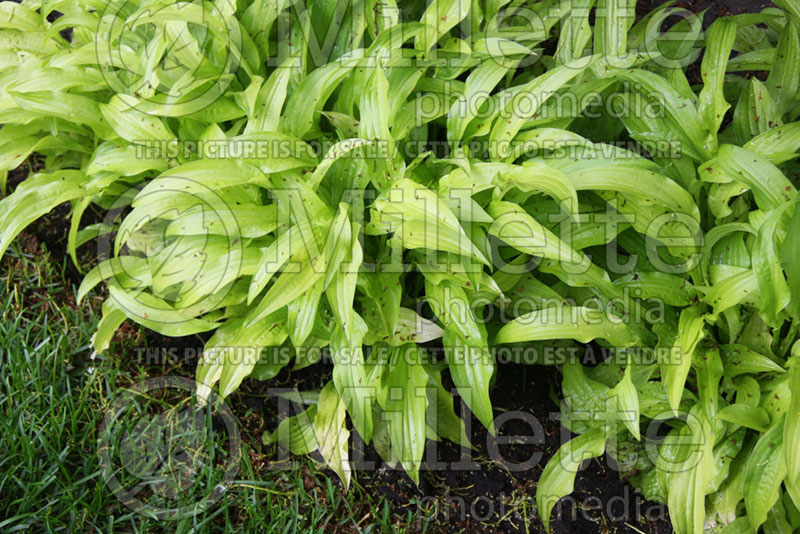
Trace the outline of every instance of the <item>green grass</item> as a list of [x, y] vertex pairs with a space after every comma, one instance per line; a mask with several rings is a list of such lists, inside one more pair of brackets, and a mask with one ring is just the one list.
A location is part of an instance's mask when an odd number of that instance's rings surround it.
[[[258, 436], [242, 431], [243, 451], [238, 478], [214, 507], [180, 521], [158, 521], [131, 510], [117, 499], [103, 479], [98, 455], [97, 434], [106, 410], [125, 387], [148, 377], [153, 370], [136, 363], [132, 349], [123, 342], [115, 355], [91, 359], [90, 339], [100, 314], [85, 304], [78, 308], [74, 306], [74, 287], [65, 287], [64, 262], [33, 246], [34, 250], [26, 254], [16, 245], [7, 256], [0, 271], [2, 320], [0, 324], [0, 491], [0, 532], [134, 533], [173, 532], [180, 533], [245, 532], [406, 532], [412, 519], [395, 517], [385, 502], [371, 495], [356, 484], [345, 497], [339, 488], [308, 459], [292, 459], [289, 470], [271, 471], [261, 468]], [[246, 417], [248, 413], [236, 413], [236, 417]]]

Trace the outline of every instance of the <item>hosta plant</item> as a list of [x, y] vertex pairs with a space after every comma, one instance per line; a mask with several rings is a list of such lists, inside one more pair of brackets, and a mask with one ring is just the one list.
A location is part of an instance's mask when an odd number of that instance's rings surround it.
[[[300, 454], [316, 451], [348, 485], [351, 430], [417, 481], [426, 438], [470, 444], [441, 376], [447, 373], [471, 412], [493, 433], [490, 393], [498, 348], [527, 363], [556, 363], [563, 373], [562, 422], [576, 434], [545, 467], [536, 498], [546, 524], [556, 500], [571, 492], [577, 467], [587, 458], [608, 453], [644, 495], [668, 503], [677, 532], [724, 529], [736, 532], [800, 527], [800, 368], [796, 366], [800, 286], [797, 262], [800, 216], [796, 203], [800, 61], [800, 5], [790, 0], [756, 14], [719, 19], [705, 31], [699, 17], [661, 7], [636, 20], [634, 2], [611, 0], [344, 2], [67, 0], [0, 4], [0, 170], [4, 176], [28, 158], [36, 170], [0, 203], [0, 254], [25, 226], [66, 201], [73, 205], [67, 247], [78, 269], [88, 268], [78, 300], [104, 283], [107, 293], [93, 348], [106, 352], [116, 329], [127, 319], [167, 336], [208, 335], [196, 377], [202, 397], [215, 387], [226, 397], [248, 377], [267, 380], [283, 369], [332, 364], [332, 378], [321, 390], [293, 396], [308, 407], [265, 435]], [[555, 362], [518, 358], [534, 349], [575, 348], [591, 342], [608, 356], [591, 369], [574, 357]], [[97, 250], [95, 265], [81, 265], [78, 248]], [[87, 210], [108, 213], [101, 223], [81, 224]], [[698, 84], [686, 77], [693, 64], [700, 67]]]

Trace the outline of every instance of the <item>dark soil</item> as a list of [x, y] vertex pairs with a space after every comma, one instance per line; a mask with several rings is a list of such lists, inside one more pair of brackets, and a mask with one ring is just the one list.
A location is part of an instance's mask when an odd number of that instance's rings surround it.
[[[745, 13], [756, 13], [767, 7], [774, 7], [773, 3], [769, 1], [759, 0], [677, 0], [672, 6], [685, 9], [695, 13], [706, 11], [703, 22], [704, 27], [709, 26], [713, 21], [722, 16], [734, 15]], [[637, 16], [640, 17], [654, 9], [664, 4], [664, 0], [638, 0], [636, 6]]]
[[[561, 444], [572, 436], [558, 422], [558, 406], [553, 399], [560, 397], [560, 377], [555, 367], [506, 364], [499, 367], [492, 397], [498, 429], [493, 438], [461, 402], [447, 374], [443, 376], [445, 387], [453, 391], [462, 416], [468, 422], [467, 433], [475, 449], [462, 449], [449, 441], [429, 442], [418, 488], [404, 472], [385, 465], [372, 446], [366, 447], [354, 432], [351, 438], [351, 459], [355, 464], [354, 482], [370, 495], [383, 497], [390, 504], [393, 515], [403, 522], [411, 511], [413, 531], [436, 533], [545, 533], [535, 502], [537, 482], [545, 465]], [[556, 506], [551, 524], [554, 533], [634, 533], [665, 534], [672, 531], [665, 505], [647, 501], [621, 480], [608, 459], [603, 457], [587, 463], [577, 477], [574, 493]], [[303, 407], [287, 404], [275, 395], [276, 390], [317, 391], [330, 380], [332, 368], [329, 364], [317, 364], [295, 372], [286, 368], [271, 381], [245, 380], [240, 389], [227, 400], [240, 422], [244, 440], [251, 450], [250, 459], [257, 475], [270, 476], [269, 470], [287, 463], [290, 454], [275, 445], [264, 446], [260, 440], [265, 430], [274, 431], [283, 418], [298, 413]], [[203, 338], [168, 338], [146, 331], [145, 338], [133, 356], [148, 374], [177, 374], [193, 377]], [[336, 487], [342, 487], [335, 473], [323, 469], [325, 476], [305, 476], [306, 491], [317, 487], [324, 492], [327, 476]]]
[[[672, 4], [675, 14], [667, 19], [664, 24], [665, 28], [680, 21], [680, 17], [685, 16], [684, 9], [694, 13], [704, 12], [702, 23], [704, 28], [707, 28], [719, 17], [748, 13], [756, 13], [768, 7], [774, 7], [773, 2], [762, 0], [677, 0]], [[664, 0], [637, 0], [636, 11], [637, 21], [654, 9], [664, 4]], [[702, 83], [701, 71], [702, 53], [699, 58], [686, 68], [686, 74], [690, 84], [695, 85]], [[766, 72], [743, 72], [739, 75], [747, 77], [757, 77], [763, 81], [766, 77]]]
[[[429, 442], [418, 488], [403, 471], [392, 469], [385, 465], [371, 446], [364, 449], [360, 440], [353, 440], [354, 449], [360, 449], [364, 465], [356, 474], [357, 481], [367, 492], [385, 497], [399, 518], [413, 510], [415, 517], [428, 517], [416, 520], [416, 530], [437, 533], [510, 533], [545, 532], [535, 506], [536, 484], [547, 461], [570, 434], [558, 423], [558, 407], [552, 399], [560, 390], [556, 368], [507, 364], [499, 368], [492, 399], [498, 424], [497, 437], [492, 437], [464, 406], [461, 413], [470, 423], [468, 434], [476, 450], [462, 449], [449, 442]], [[577, 477], [575, 493], [556, 505], [551, 526], [555, 533], [672, 533], [665, 506], [647, 501], [622, 481], [604, 457], [590, 462]], [[330, 368], [317, 365], [294, 374], [285, 372], [270, 383], [246, 381], [234, 402], [263, 413], [260, 425], [274, 429], [282, 417], [277, 399], [265, 395], [267, 387], [297, 387], [301, 390], [320, 387], [330, 377]], [[263, 462], [277, 461], [285, 453], [272, 446], [263, 448]], [[357, 451], [350, 458], [359, 458]], [[331, 472], [330, 477], [340, 484]]]

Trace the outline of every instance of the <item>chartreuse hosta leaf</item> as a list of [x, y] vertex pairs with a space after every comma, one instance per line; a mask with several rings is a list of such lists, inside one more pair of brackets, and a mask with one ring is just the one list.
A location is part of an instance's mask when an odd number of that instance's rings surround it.
[[760, 436], [751, 454], [747, 464], [746, 474], [745, 495], [744, 499], [748, 512], [748, 518], [753, 528], [757, 529], [766, 521], [768, 513], [780, 496], [780, 489], [787, 472], [786, 462], [783, 450], [783, 429], [785, 417], [781, 417], [770, 429]]
[[579, 266], [587, 266], [589, 262], [585, 256], [573, 250], [569, 244], [564, 242], [516, 204], [502, 201], [493, 201], [488, 207], [488, 213], [495, 219], [489, 229], [489, 233], [511, 246], [522, 252], [567, 263], [573, 263]]
[[[736, 33], [736, 23], [731, 19], [720, 18], [708, 29], [707, 46], [701, 67], [704, 86], [698, 97], [698, 112], [704, 123], [710, 125], [710, 134], [715, 138], [721, 124], [730, 105], [725, 99], [723, 88], [726, 67], [733, 46]], [[715, 146], [717, 139], [712, 139]]]
[[590, 10], [594, 3], [594, 0], [579, 0], [573, 5], [573, 14], [563, 20], [561, 26], [561, 33], [559, 37], [558, 48], [554, 57], [562, 63], [566, 63], [583, 57], [585, 49], [589, 43], [592, 35], [592, 29], [589, 23]]
[[703, 532], [706, 512], [705, 505], [705, 490], [714, 473], [713, 468], [713, 435], [710, 422], [696, 407], [688, 415], [687, 424], [675, 434], [674, 455], [667, 468], [668, 505], [677, 514], [671, 519], [676, 533], [685, 534]]
[[464, 421], [455, 413], [452, 395], [443, 387], [440, 369], [441, 365], [435, 367], [426, 364], [425, 369], [428, 374], [428, 384], [426, 389], [427, 397], [426, 422], [428, 430], [433, 431], [437, 438], [443, 437], [463, 446], [470, 446], [470, 440], [466, 433]]
[[719, 152], [719, 165], [724, 172], [727, 179], [725, 181], [733, 180], [742, 183], [750, 189], [754, 195], [757, 206], [762, 209], [772, 209], [796, 197], [796, 189], [788, 179], [777, 167], [760, 156], [746, 149], [730, 145], [722, 145]]
[[[571, 491], [580, 460], [607, 452], [625, 466], [625, 448], [658, 453], [623, 474], [648, 496], [668, 503], [676, 531], [781, 532], [800, 528], [797, 434], [800, 291], [797, 158], [800, 153], [800, 9], [794, 0], [758, 13], [719, 18], [704, 31], [699, 14], [671, 23], [666, 5], [637, 18], [635, 1], [489, 1], [379, 2], [364, 9], [317, 1], [298, 11], [284, 2], [216, 2], [208, 13], [202, 4], [132, 0], [117, 14], [102, 2], [0, 4], [0, 185], [5, 194], [9, 173], [27, 160], [34, 173], [0, 201], [0, 254], [26, 226], [66, 202], [72, 208], [66, 250], [86, 276], [77, 294], [81, 303], [103, 281], [109, 292], [93, 343], [97, 351], [109, 351], [114, 332], [125, 319], [169, 336], [211, 333], [196, 374], [202, 398], [215, 388], [230, 396], [246, 378], [267, 380], [283, 369], [332, 364], [332, 379], [312, 394], [297, 392], [307, 410], [285, 418], [264, 443], [278, 442], [298, 454], [317, 452], [347, 485], [351, 477], [348, 438], [354, 430], [391, 465], [400, 465], [417, 481], [426, 438], [470, 442], [442, 379], [447, 372], [473, 414], [493, 433], [492, 384], [497, 346], [568, 347], [592, 341], [615, 356], [594, 368], [563, 362], [564, 425], [577, 434], [547, 465], [536, 496], [546, 522], [555, 500]], [[651, 422], [666, 423], [664, 441], [638, 443]], [[81, 264], [94, 237], [102, 244], [96, 263]], [[89, 214], [108, 211], [110, 217], [98, 224]], [[639, 361], [650, 350], [659, 356], [653, 361]], [[331, 357], [322, 363], [312, 348]]]
[[4, 253], [12, 241], [24, 228], [62, 203], [89, 194], [84, 187], [87, 178], [82, 172], [73, 170], [66, 170], [49, 174], [38, 174], [33, 176], [19, 187], [13, 195], [3, 200], [3, 210], [0, 216], [0, 254]]
[[788, 202], [771, 211], [761, 225], [753, 245], [753, 266], [762, 300], [762, 316], [768, 324], [776, 326], [782, 323], [779, 314], [785, 310], [790, 303], [791, 297], [790, 289], [784, 274], [780, 256], [781, 234], [785, 234], [785, 230], [788, 218], [787, 208], [793, 205]]
[[433, 282], [431, 277], [426, 276], [426, 291], [427, 301], [444, 326], [444, 340], [445, 355], [452, 378], [467, 405], [483, 424], [493, 433], [493, 415], [489, 393], [490, 382], [495, 369], [494, 357], [489, 352], [486, 331], [478, 321], [477, 316], [479, 310], [475, 310], [466, 293], [461, 287], [449, 281]]
[[202, 317], [194, 317], [192, 308], [184, 309], [139, 288], [133, 290], [124, 288], [119, 285], [112, 279], [108, 284], [110, 296], [127, 317], [149, 328], [167, 336], [184, 336], [212, 330], [219, 325], [213, 321]]
[[761, 432], [765, 432], [769, 427], [770, 422], [768, 413], [762, 408], [737, 403], [723, 408], [718, 414], [719, 419], [736, 425], [740, 425]]
[[671, 409], [677, 412], [684, 389], [685, 382], [692, 365], [692, 360], [695, 356], [695, 351], [704, 334], [704, 318], [702, 305], [695, 305], [685, 308], [681, 313], [678, 325], [678, 334], [671, 352], [669, 361], [662, 365], [662, 382], [666, 389]]
[[171, 141], [175, 139], [174, 135], [168, 131], [162, 120], [137, 110], [118, 97], [114, 97], [108, 104], [103, 104], [99, 106], [102, 115], [118, 136], [132, 143], [141, 143], [147, 141]]
[[788, 413], [784, 421], [783, 436], [783, 444], [786, 467], [786, 475], [785, 484], [796, 507], [800, 504], [800, 439], [800, 407], [800, 367], [795, 360], [793, 365], [789, 372], [789, 384], [791, 399]]
[[564, 444], [548, 462], [540, 478], [536, 494], [537, 507], [546, 529], [549, 529], [550, 517], [553, 508], [559, 499], [569, 494], [573, 491], [575, 479], [580, 466], [585, 460], [597, 457], [603, 454], [606, 444], [606, 435], [601, 429], [597, 428], [583, 434]]
[[287, 306], [287, 325], [289, 329], [289, 337], [293, 345], [297, 347], [303, 346], [313, 331], [318, 310], [323, 291], [321, 280], [317, 280], [317, 282], [303, 293], [300, 298], [290, 302]]
[[523, 86], [515, 88], [513, 94], [495, 122], [489, 138], [491, 155], [496, 158], [501, 158], [510, 154], [510, 143], [520, 130], [527, 119], [535, 114], [541, 105], [558, 90], [578, 75], [589, 66], [595, 58], [579, 59], [555, 68], [529, 82]]
[[382, 223], [395, 228], [404, 248], [420, 248], [438, 250], [472, 257], [481, 263], [490, 264], [488, 260], [467, 235], [452, 210], [432, 191], [408, 179], [401, 179], [391, 186], [382, 197], [375, 202], [375, 208], [380, 215], [379, 219]]
[[449, 141], [456, 143], [461, 139], [468, 124], [475, 116], [481, 105], [489, 98], [489, 94], [501, 80], [519, 61], [502, 58], [498, 60], [491, 58], [485, 60], [468, 75], [464, 92], [448, 111], [447, 125]]
[[420, 348], [414, 345], [404, 345], [393, 350], [390, 366], [385, 375], [383, 387], [387, 390], [383, 408], [388, 419], [388, 427], [393, 453], [413, 480], [418, 484], [419, 478], [419, 468], [424, 451], [425, 437], [425, 416], [428, 403], [426, 389], [428, 377], [420, 358]]
[[705, 161], [713, 154], [716, 148], [706, 136], [706, 129], [694, 104], [677, 90], [665, 79], [653, 73], [640, 69], [622, 72], [618, 75], [638, 87], [650, 97], [655, 98], [664, 106], [664, 110], [667, 116], [664, 120], [670, 121], [675, 126], [685, 144], [683, 148], [690, 156], [696, 159]]
[[[392, 267], [389, 261], [391, 253], [389, 249], [385, 249], [379, 256], [375, 264], [375, 270], [360, 278], [364, 283], [363, 291], [367, 298], [364, 302], [376, 309], [387, 336], [397, 332], [397, 326], [401, 312], [402, 287], [400, 282], [401, 272], [397, 269]], [[414, 332], [419, 332], [415, 327]]]
[[796, 205], [790, 218], [786, 228], [786, 236], [783, 242], [783, 250], [781, 254], [781, 263], [785, 271], [791, 297], [787, 311], [795, 317], [800, 316], [800, 266], [791, 260], [792, 256], [792, 251], [800, 247], [800, 235], [797, 234], [800, 230], [800, 210]]
[[363, 364], [362, 342], [368, 326], [353, 308], [358, 272], [364, 259], [359, 238], [360, 225], [356, 223], [353, 232], [348, 231], [344, 234], [349, 238], [339, 245], [347, 252], [341, 259], [332, 281], [326, 292], [326, 296], [336, 318], [338, 326], [331, 340], [331, 346], [334, 356], [334, 382], [346, 404], [357, 429], [368, 444], [371, 437], [372, 429], [370, 398], [374, 396], [367, 381]]
[[766, 84], [777, 105], [783, 113], [797, 101], [797, 95], [800, 88], [800, 73], [797, 60], [800, 56], [800, 28], [795, 24], [785, 24], [781, 32], [775, 51], [775, 55]]
[[673, 306], [687, 306], [697, 297], [697, 292], [690, 282], [680, 276], [654, 271], [641, 271], [622, 276], [615, 280], [613, 284], [639, 292], [643, 298], [661, 299], [665, 304]]
[[635, 20], [635, 1], [627, 0], [620, 2], [609, 0], [599, 0], [597, 4], [600, 22], [594, 29], [594, 52], [604, 58], [613, 66], [625, 66], [624, 60], [628, 54], [628, 33]]
[[[263, 320], [246, 325], [233, 320], [231, 326], [235, 333], [227, 342], [227, 346], [219, 351], [212, 351], [210, 355], [204, 354], [204, 360], [209, 365], [217, 365], [212, 362], [216, 359], [222, 359], [222, 367], [219, 375], [220, 387], [220, 394], [226, 396], [237, 389], [242, 380], [249, 375], [252, 369], [258, 361], [262, 347], [270, 348], [279, 347], [286, 338], [287, 334], [282, 314], [278, 313]], [[270, 364], [275, 370], [275, 374], [287, 362], [278, 360], [277, 352], [267, 355]]]
[[495, 343], [514, 343], [518, 342], [554, 339], [574, 339], [583, 343], [599, 338], [605, 339], [614, 345], [620, 347], [628, 347], [641, 343], [626, 323], [605, 311], [587, 307], [560, 305], [552, 305], [516, 318], [501, 328], [495, 338]]
[[95, 350], [102, 352], [108, 349], [112, 338], [115, 332], [126, 319], [126, 315], [115, 302], [114, 300], [107, 300], [103, 303], [102, 310], [102, 317], [95, 332], [92, 337], [92, 343]]
[[318, 449], [326, 464], [338, 474], [347, 489], [350, 481], [352, 469], [349, 460], [349, 439], [350, 433], [346, 425], [346, 411], [345, 404], [332, 383], [328, 383], [321, 391], [313, 424], [314, 436], [318, 445]]
[[312, 72], [305, 78], [287, 100], [285, 112], [282, 116], [284, 123], [283, 130], [301, 138], [312, 128], [316, 119], [315, 112], [319, 112], [325, 104], [327, 100], [336, 88], [355, 65], [358, 59], [354, 58], [334, 62]]
[[264, 444], [269, 444], [278, 441], [294, 454], [303, 455], [312, 453], [318, 447], [314, 431], [313, 423], [317, 410], [317, 405], [312, 405], [307, 409], [300, 413], [294, 416], [288, 417], [280, 422], [274, 433], [265, 433], [263, 437]]
[[[279, 132], [279, 122], [282, 107], [286, 97], [292, 69], [297, 68], [299, 61], [298, 56], [291, 56], [273, 71], [269, 78], [264, 81], [259, 89], [253, 106], [251, 110], [251, 120], [247, 122], [243, 134], [259, 132]], [[254, 2], [254, 6], [259, 4]]]
[[639, 426], [640, 416], [640, 408], [638, 392], [632, 380], [632, 367], [628, 364], [623, 378], [611, 392], [611, 398], [617, 402], [617, 408], [626, 427], [638, 441], [640, 438], [640, 430]]
[[427, 52], [437, 43], [442, 36], [461, 21], [469, 13], [470, 3], [457, 0], [435, 0], [429, 4], [422, 17], [421, 22], [426, 25], [425, 29], [422, 35], [418, 37], [415, 45], [417, 49]]

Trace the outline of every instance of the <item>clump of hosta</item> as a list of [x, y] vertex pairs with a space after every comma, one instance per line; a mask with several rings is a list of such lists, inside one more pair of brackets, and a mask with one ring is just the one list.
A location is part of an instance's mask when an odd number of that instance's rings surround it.
[[[2, 176], [35, 153], [43, 166], [0, 203], [0, 253], [25, 226], [65, 201], [73, 205], [67, 248], [78, 265], [77, 248], [96, 243], [97, 259], [79, 289], [80, 300], [102, 282], [108, 291], [93, 346], [103, 352], [126, 319], [171, 337], [210, 332], [196, 375], [201, 396], [215, 388], [227, 397], [248, 377], [266, 381], [288, 366], [332, 365], [332, 379], [321, 390], [288, 395], [306, 407], [264, 436], [301, 455], [317, 451], [347, 485], [351, 477], [349, 440], [353, 431], [417, 481], [426, 438], [470, 444], [441, 374], [447, 373], [471, 412], [494, 433], [490, 391], [499, 350], [517, 362], [559, 364], [564, 377], [563, 423], [577, 435], [547, 465], [537, 491], [538, 508], [547, 524], [554, 502], [570, 492], [582, 460], [609, 453], [645, 496], [667, 502], [677, 532], [694, 533], [710, 527], [752, 532], [766, 522], [800, 528], [800, 370], [796, 343], [800, 313], [800, 210], [796, 209], [800, 52], [797, 5], [718, 20], [705, 32], [696, 15], [661, 31], [672, 10], [662, 6], [635, 23], [634, 2], [434, 2], [294, 5], [224, 0], [217, 2], [76, 2], [0, 4], [0, 135]], [[590, 369], [577, 358], [524, 357], [574, 353], [595, 341], [607, 357]], [[685, 69], [702, 54], [701, 83], [691, 86]], [[80, 223], [87, 208], [108, 213], [100, 224]], [[759, 69], [769, 72], [764, 80], [736, 74]], [[48, 10], [64, 14], [51, 24]]]

